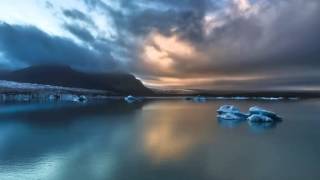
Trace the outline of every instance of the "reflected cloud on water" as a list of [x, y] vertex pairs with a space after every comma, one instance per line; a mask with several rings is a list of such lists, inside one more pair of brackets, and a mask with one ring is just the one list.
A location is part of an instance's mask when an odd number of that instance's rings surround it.
[[[183, 179], [215, 179], [202, 172], [206, 169], [212, 173], [212, 162], [219, 168], [227, 157], [231, 157], [232, 151], [240, 141], [246, 142], [248, 137], [255, 138], [247, 129], [243, 132], [249, 136], [244, 136], [241, 126], [245, 125], [253, 129], [266, 130], [277, 127], [272, 124], [248, 124], [244, 121], [216, 121], [216, 109], [222, 104], [215, 102], [210, 102], [201, 104], [180, 100], [169, 100], [167, 101], [148, 101], [130, 104], [120, 101], [97, 104], [75, 105], [20, 105], [6, 105], [0, 112], [0, 179], [12, 180], [19, 179], [46, 179], [50, 180], [89, 179], [97, 180], [114, 179], [118, 180], [137, 179], [141, 180], [156, 179]], [[219, 127], [234, 128], [230, 131]], [[211, 162], [207, 159], [211, 156], [215, 157]], [[247, 108], [246, 103], [240, 108]]]
[[259, 122], [261, 123], [257, 122], [252, 122], [248, 121], [248, 124], [253, 131], [258, 132], [265, 132], [263, 131], [274, 129], [278, 127], [278, 125], [282, 122]]
[[209, 141], [213, 134], [214, 127], [214, 121], [210, 118], [208, 118], [208, 113], [210, 113], [210, 108], [204, 108], [204, 106], [188, 103], [172, 103], [160, 102], [158, 103], [151, 103], [143, 107], [138, 119], [139, 119], [139, 126], [144, 127], [141, 131], [142, 141], [143, 147], [146, 154], [153, 162], [158, 163], [169, 161], [175, 161], [183, 159], [200, 145], [205, 144]]
[[218, 123], [220, 127], [227, 128], [234, 128], [238, 127], [246, 121], [240, 120], [226, 120], [219, 118], [217, 118]]

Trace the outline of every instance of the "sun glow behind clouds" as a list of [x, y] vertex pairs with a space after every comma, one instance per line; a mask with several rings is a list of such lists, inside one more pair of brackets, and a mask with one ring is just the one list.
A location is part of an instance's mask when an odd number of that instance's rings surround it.
[[[90, 71], [121, 71], [136, 75], [147, 84], [159, 87], [172, 87], [189, 88], [198, 86], [200, 88], [211, 86], [211, 88], [221, 87], [218, 82], [228, 78], [223, 84], [228, 83], [232, 85], [236, 84], [240, 87], [252, 87], [255, 82], [255, 88], [260, 88], [260, 80], [236, 80], [241, 77], [271, 76], [263, 80], [269, 82], [264, 86], [281, 87], [294, 85], [310, 86], [318, 83], [319, 70], [317, 72], [319, 42], [314, 40], [319, 38], [319, 25], [318, 21], [320, 5], [319, 0], [297, 0], [285, 1], [263, 0], [199, 0], [195, 1], [171, 0], [156, 0], [152, 1], [140, 0], [131, 1], [113, 0], [1, 0], [0, 4], [0, 44], [3, 43], [0, 50], [0, 69], [18, 69], [25, 66], [40, 63], [50, 63], [54, 61], [78, 68], [80, 63], [88, 66], [81, 66], [81, 70]], [[34, 48], [39, 46], [43, 36], [47, 36], [46, 42], [53, 46], [41, 46], [37, 52]], [[288, 77], [288, 73], [298, 71], [300, 79]], [[68, 43], [69, 50], [63, 51], [68, 48], [58, 48]], [[13, 40], [7, 41], [10, 32]], [[21, 39], [17, 34], [26, 37]], [[20, 29], [19, 32], [13, 29]], [[247, 85], [242, 84], [247, 81]]]
[[187, 42], [180, 40], [178, 36], [176, 35], [169, 36], [165, 36], [157, 32], [152, 32], [145, 42], [143, 46], [142, 54], [142, 58], [145, 66], [149, 68], [154, 71], [159, 71], [163, 73], [171, 73], [175, 71], [174, 66], [176, 61], [186, 58], [183, 57], [196, 57], [196, 52], [192, 45]]

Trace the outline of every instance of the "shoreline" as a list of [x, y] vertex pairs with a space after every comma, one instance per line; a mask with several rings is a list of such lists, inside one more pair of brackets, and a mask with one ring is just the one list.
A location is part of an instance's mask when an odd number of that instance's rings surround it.
[[[63, 93], [59, 94], [50, 92], [32, 93], [21, 93], [17, 92], [15, 93], [0, 93], [0, 103], [3, 102], [53, 102], [57, 101], [62, 102], [82, 102], [93, 101], [116, 100], [121, 100], [125, 101], [126, 96], [122, 95], [113, 96], [109, 95], [93, 94], [79, 93]], [[197, 102], [197, 97], [202, 97], [204, 101], [223, 100], [230, 100], [243, 101], [247, 100], [270, 101], [290, 101], [306, 99], [316, 99], [320, 97], [316, 97], [269, 97], [265, 96], [257, 97], [225, 96], [227, 97], [217, 96], [184, 96], [181, 95], [177, 96], [134, 96], [138, 99], [137, 102], [147, 100], [145, 101], [152, 100], [181, 100], [192, 101]]]

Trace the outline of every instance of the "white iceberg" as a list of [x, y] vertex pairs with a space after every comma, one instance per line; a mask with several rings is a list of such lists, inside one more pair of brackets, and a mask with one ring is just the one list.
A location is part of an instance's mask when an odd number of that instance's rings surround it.
[[249, 122], [255, 122], [259, 123], [262, 122], [260, 123], [269, 122], [274, 122], [274, 119], [271, 118], [267, 116], [259, 114], [254, 114], [252, 115], [247, 118]]
[[230, 105], [225, 105], [220, 107], [217, 111], [218, 115], [217, 118], [220, 120], [230, 120], [234, 121], [247, 120], [250, 122], [255, 123], [271, 123], [276, 122], [281, 120], [281, 119], [278, 115], [273, 112], [264, 109], [256, 106], [250, 108], [249, 110], [249, 114], [243, 113], [240, 110], [240, 109], [234, 106]]
[[222, 106], [216, 111], [220, 114], [227, 113], [231, 113], [240, 112], [240, 108], [239, 110], [237, 107], [230, 105], [224, 105]]
[[80, 96], [79, 96], [77, 100], [79, 101], [77, 102], [85, 103], [89, 100], [88, 99], [86, 96], [82, 95]]
[[128, 103], [132, 103], [141, 101], [143, 99], [135, 97], [131, 95], [128, 96], [123, 99]]
[[221, 106], [217, 111], [219, 115], [225, 114], [228, 113], [235, 114], [233, 115], [239, 116], [243, 118], [249, 117], [248, 116], [248, 115], [244, 113], [240, 112], [240, 109], [234, 106], [230, 105], [223, 105], [225, 106]]
[[218, 115], [217, 117], [222, 120], [244, 120], [249, 116], [245, 114], [241, 112], [240, 113], [240, 109], [234, 106], [230, 105], [223, 105], [225, 106], [221, 106], [217, 111]]
[[244, 120], [245, 118], [242, 116], [236, 115], [238, 114], [229, 113], [225, 113], [220, 115], [219, 115], [216, 117], [220, 120], [236, 121]]
[[251, 116], [254, 115], [260, 115], [268, 117], [272, 119], [273, 120], [280, 120], [281, 118], [275, 113], [264, 109], [256, 106], [252, 107], [249, 110], [249, 112]]

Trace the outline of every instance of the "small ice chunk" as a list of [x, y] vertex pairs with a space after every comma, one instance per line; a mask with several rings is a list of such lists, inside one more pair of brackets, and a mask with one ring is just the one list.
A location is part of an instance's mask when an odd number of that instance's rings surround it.
[[131, 95], [128, 96], [123, 99], [128, 103], [133, 103], [139, 101], [141, 101], [141, 99], [133, 96]]
[[78, 97], [78, 102], [85, 103], [89, 100], [88, 99], [86, 96], [82, 95]]
[[281, 118], [275, 113], [264, 109], [256, 106], [252, 107], [249, 110], [250, 115], [261, 115], [266, 116], [274, 120], [280, 120]]
[[272, 122], [275, 121], [271, 118], [267, 116], [260, 114], [254, 114], [248, 117], [248, 119], [249, 122]]
[[202, 96], [197, 96], [193, 98], [194, 103], [195, 102], [202, 103], [207, 101], [207, 98]]

